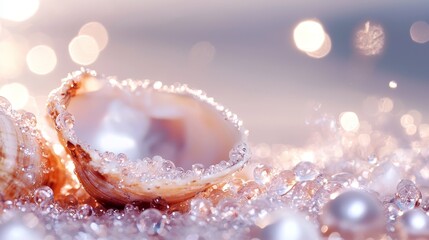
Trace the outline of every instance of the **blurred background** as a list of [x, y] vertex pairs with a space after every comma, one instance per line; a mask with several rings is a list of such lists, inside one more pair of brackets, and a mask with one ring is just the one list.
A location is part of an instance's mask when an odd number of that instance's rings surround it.
[[106, 75], [114, 75], [121, 79], [129, 78], [158, 80], [168, 84], [179, 82], [201, 89], [239, 115], [251, 133], [251, 142], [302, 145], [314, 129], [310, 125], [321, 120], [338, 121], [345, 130], [353, 131], [363, 118], [373, 122], [393, 122], [384, 125], [398, 130], [403, 137], [412, 137], [421, 133], [421, 128], [429, 131], [427, 103], [429, 99], [429, 2], [413, 0], [392, 2], [387, 0], [371, 1], [308, 1], [290, 0], [202, 1], [198, 0], [180, 1], [120, 1], [84, 0], [68, 1], [42, 0], [0, 0], [0, 95], [7, 97], [15, 107], [30, 110], [41, 118], [48, 93], [60, 85], [60, 80], [70, 72], [84, 66]]

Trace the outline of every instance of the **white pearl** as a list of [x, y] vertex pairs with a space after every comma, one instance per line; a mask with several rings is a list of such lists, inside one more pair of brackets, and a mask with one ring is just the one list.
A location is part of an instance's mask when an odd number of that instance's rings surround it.
[[419, 209], [414, 209], [404, 213], [401, 217], [399, 221], [399, 230], [403, 238], [410, 239], [429, 239], [429, 217], [423, 210]]
[[306, 220], [305, 216], [299, 213], [289, 211], [285, 211], [287, 212], [278, 213], [268, 221], [273, 221], [269, 225], [264, 228], [261, 233], [262, 237], [261, 239], [272, 240], [282, 240], [286, 239], [291, 240], [306, 240], [310, 239], [314, 240], [321, 239], [320, 235], [315, 225], [307, 220]]
[[327, 234], [334, 232], [340, 233], [343, 238], [353, 238], [357, 236], [367, 237], [376, 235], [383, 230], [383, 221], [381, 209], [381, 204], [373, 196], [366, 192], [357, 190], [351, 190], [353, 191], [348, 191], [341, 194], [336, 198], [328, 203], [325, 207], [323, 213], [320, 218], [321, 224], [326, 225], [328, 228]]

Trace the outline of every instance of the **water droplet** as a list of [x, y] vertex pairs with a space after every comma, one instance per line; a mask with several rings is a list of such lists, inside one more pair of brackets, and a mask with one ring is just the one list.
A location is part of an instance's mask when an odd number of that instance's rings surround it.
[[419, 205], [421, 201], [422, 195], [420, 191], [417, 187], [412, 181], [405, 179], [403, 179], [398, 183], [397, 188], [397, 192], [395, 197], [395, 201], [398, 207], [402, 210], [407, 210], [412, 209], [415, 207], [419, 206]]
[[67, 129], [69, 130], [73, 128], [75, 120], [73, 115], [67, 112], [64, 112], [60, 114], [56, 117], [56, 122], [57, 126], [61, 128], [62, 129]]
[[78, 203], [78, 202], [77, 198], [73, 195], [71, 194], [69, 194], [63, 197], [59, 200], [62, 206], [62, 207], [67, 208], [73, 208], [77, 207]]
[[204, 198], [195, 198], [191, 200], [190, 205], [190, 213], [191, 215], [205, 219], [208, 217], [211, 212], [212, 204], [210, 201]]
[[153, 236], [159, 234], [162, 230], [164, 226], [164, 223], [162, 219], [162, 215], [160, 211], [156, 209], [150, 209], [145, 210], [141, 213], [137, 222], [137, 227], [141, 233], [147, 233], [148, 235]]
[[256, 166], [253, 172], [253, 174], [255, 182], [256, 182], [261, 185], [264, 185], [270, 182], [272, 177], [273, 177], [274, 173], [272, 168], [268, 166], [261, 164], [257, 166]]
[[226, 198], [222, 200], [221, 200], [218, 205], [217, 208], [219, 212], [220, 217], [223, 219], [232, 219], [238, 217], [239, 213], [239, 211], [238, 211], [240, 206], [238, 202], [235, 200], [231, 198]]
[[168, 172], [172, 171], [175, 167], [175, 165], [172, 161], [168, 160], [162, 160], [162, 164], [161, 169], [162, 172]]
[[36, 116], [32, 113], [30, 112], [26, 112], [22, 115], [22, 119], [28, 123], [31, 127], [35, 127], [37, 124]]
[[83, 204], [83, 205], [79, 207], [76, 213], [78, 219], [86, 219], [90, 217], [93, 213], [93, 209], [90, 205], [86, 204]]
[[250, 181], [243, 185], [238, 192], [238, 195], [242, 196], [245, 198], [250, 199], [248, 200], [253, 199], [259, 196], [262, 192], [260, 185], [253, 181]]
[[271, 182], [269, 188], [269, 192], [277, 195], [281, 196], [285, 194], [292, 189], [292, 188], [296, 182], [294, 173], [290, 170], [284, 170], [274, 177]]
[[203, 174], [204, 170], [204, 165], [202, 164], [197, 163], [199, 164], [193, 164], [192, 166], [192, 170], [196, 175], [200, 175]]
[[296, 177], [297, 181], [305, 181], [314, 180], [320, 173], [316, 165], [310, 162], [303, 161], [303, 162], [298, 163], [294, 168], [293, 170]]
[[54, 198], [54, 193], [52, 189], [50, 187], [46, 186], [42, 186], [34, 191], [34, 193], [33, 198], [35, 203], [40, 206], [49, 204], [53, 202]]

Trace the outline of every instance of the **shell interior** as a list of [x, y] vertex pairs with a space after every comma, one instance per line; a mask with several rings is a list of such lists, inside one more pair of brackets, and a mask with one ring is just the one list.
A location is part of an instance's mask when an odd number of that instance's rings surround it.
[[124, 154], [131, 160], [137, 160], [147, 157], [151, 158], [158, 156], [172, 161], [176, 167], [181, 167], [188, 171], [195, 164], [202, 164], [206, 167], [229, 159], [229, 152], [240, 139], [240, 135], [231, 122], [225, 120], [223, 116], [207, 103], [195, 100], [192, 96], [168, 93], [146, 88], [138, 92], [129, 92], [109, 84], [105, 84], [95, 91], [81, 91], [71, 99], [67, 109], [75, 118], [74, 129], [77, 135], [83, 142], [88, 144], [93, 148], [103, 152], [107, 151]]
[[86, 190], [99, 201], [112, 205], [124, 205], [130, 202], [146, 202], [159, 196], [170, 202], [178, 202], [191, 197], [201, 190], [224, 180], [243, 167], [250, 157], [250, 152], [247, 146], [247, 131], [242, 128], [242, 121], [234, 114], [207, 96], [200, 90], [195, 90], [183, 85], [166, 86], [159, 82], [126, 80], [120, 82], [113, 78], [99, 78], [93, 70], [83, 70], [71, 74], [63, 82], [62, 86], [51, 93], [48, 103], [48, 112], [53, 120], [61, 140], [68, 150], [76, 166], [76, 172]]

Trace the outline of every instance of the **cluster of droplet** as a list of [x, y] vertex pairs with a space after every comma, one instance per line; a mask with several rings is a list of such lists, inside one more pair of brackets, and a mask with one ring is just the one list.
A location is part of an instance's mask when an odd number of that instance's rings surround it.
[[246, 143], [239, 143], [230, 152], [228, 161], [222, 161], [215, 165], [205, 166], [199, 163], [193, 164], [189, 170], [186, 170], [181, 167], [175, 166], [174, 162], [163, 158], [160, 156], [155, 156], [151, 158], [137, 159], [128, 159], [126, 155], [121, 153], [117, 154], [110, 152], [97, 152], [100, 157], [99, 159], [93, 159], [90, 165], [103, 174], [113, 174], [120, 175], [122, 180], [120, 184], [126, 184], [131, 185], [136, 183], [145, 183], [150, 184], [156, 183], [155, 180], [181, 180], [188, 179], [196, 180], [219, 173], [226, 170], [236, 164], [243, 164], [250, 156], [249, 148]]
[[5, 98], [0, 96], [0, 111], [5, 114], [9, 117], [15, 122], [16, 126], [20, 128], [21, 132], [24, 134], [28, 134], [34, 137], [40, 138], [40, 132], [36, 130], [37, 121], [36, 116], [33, 114], [29, 112], [23, 110], [21, 111], [16, 111], [12, 109], [12, 106], [10, 102]]
[[4, 236], [11, 226], [22, 228], [23, 234], [42, 237], [32, 239], [100, 239], [141, 238], [192, 239], [240, 239], [263, 238], [265, 230], [275, 223], [261, 224], [265, 219], [279, 211], [291, 209], [303, 213], [308, 224], [314, 226], [321, 238], [339, 237], [342, 233], [341, 228], [328, 236], [323, 235], [327, 230], [321, 214], [328, 203], [343, 193], [353, 189], [358, 189], [374, 196], [380, 203], [383, 210], [385, 225], [383, 237], [395, 239], [401, 234], [414, 234], [405, 220], [414, 217], [422, 217], [429, 225], [429, 217], [426, 213], [429, 209], [429, 195], [424, 195], [414, 181], [407, 179], [400, 180], [394, 193], [384, 195], [379, 192], [371, 191], [369, 185], [360, 184], [359, 177], [345, 172], [332, 175], [325, 175], [326, 169], [316, 163], [305, 161], [300, 162], [290, 169], [283, 169], [260, 163], [260, 159], [253, 159], [245, 170], [254, 170], [248, 178], [237, 177], [210, 188], [187, 201], [175, 204], [168, 204], [161, 198], [156, 198], [146, 206], [128, 204], [122, 209], [106, 208], [93, 201], [80, 202], [72, 194], [55, 200], [53, 190], [45, 186], [38, 188], [31, 197], [2, 201], [2, 214], [0, 218], [0, 236]]
[[[309, 146], [300, 148], [282, 145], [265, 146], [262, 150], [254, 146], [255, 155], [241, 172], [183, 202], [171, 204], [159, 197], [146, 204], [129, 202], [123, 209], [107, 208], [90, 199], [80, 200], [73, 196], [55, 196], [50, 188], [44, 186], [36, 190], [31, 197], [1, 201], [0, 230], [0, 240], [13, 227], [21, 229], [21, 234], [27, 234], [35, 239], [220, 239], [314, 239], [314, 235], [322, 239], [357, 239], [376, 238], [386, 239], [429, 238], [429, 172], [427, 162], [429, 142], [425, 139], [412, 139], [409, 146], [400, 147], [394, 136], [375, 130], [365, 133], [371, 140], [370, 144], [359, 144], [359, 132], [343, 131], [335, 119], [324, 116], [314, 122], [319, 127]], [[229, 160], [208, 168], [198, 164], [186, 171], [175, 166], [173, 162], [157, 157], [140, 160], [129, 160], [125, 155], [106, 152], [98, 152], [100, 159], [90, 163], [101, 172], [120, 175], [123, 183], [138, 181], [149, 183], [162, 179], [171, 180], [214, 174], [250, 156], [247, 145], [239, 145], [231, 151]], [[66, 131], [73, 137], [73, 117], [66, 112], [62, 100], [58, 105], [50, 109], [51, 114], [59, 113], [56, 124], [61, 130]], [[147, 82], [125, 81], [121, 83], [111, 79], [111, 82], [136, 91], [143, 86], [175, 92], [191, 91], [185, 86], [168, 87], [156, 82], [149, 86]], [[81, 72], [75, 74], [64, 83], [73, 85], [78, 83]], [[234, 121], [235, 117], [222, 107], [214, 105], [219, 111], [223, 111], [227, 119]], [[201, 92], [189, 92], [209, 103], [213, 102]], [[0, 101], [0, 107], [8, 109], [8, 105]], [[27, 116], [25, 121], [31, 124], [33, 117]], [[63, 85], [61, 93], [71, 87]], [[50, 98], [59, 98], [58, 94]]]

